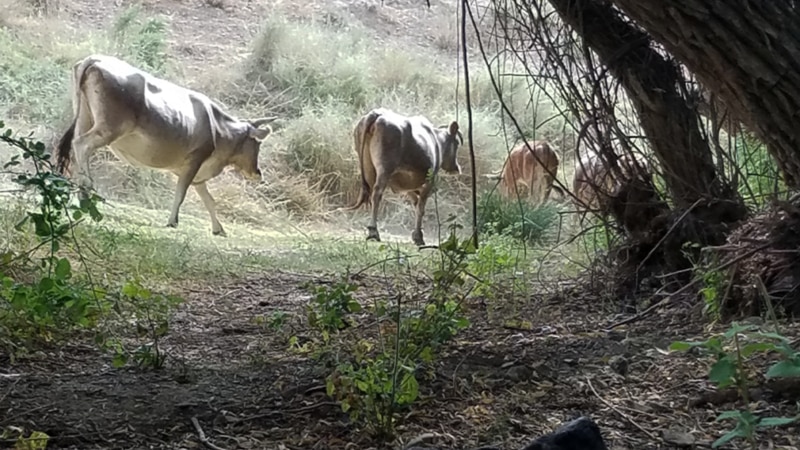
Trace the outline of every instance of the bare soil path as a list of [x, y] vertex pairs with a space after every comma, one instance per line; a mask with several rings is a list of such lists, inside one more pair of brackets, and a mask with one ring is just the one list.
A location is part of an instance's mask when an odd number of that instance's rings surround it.
[[[91, 449], [196, 448], [200, 445], [191, 420], [193, 416], [216, 445], [228, 449], [269, 448], [308, 449], [393, 448], [374, 441], [324, 395], [324, 373], [309, 356], [288, 351], [288, 336], [306, 341], [305, 306], [309, 298], [302, 286], [307, 281], [326, 282], [324, 278], [275, 272], [199, 289], [186, 289], [187, 301], [174, 316], [163, 348], [173, 357], [166, 369], [155, 372], [112, 368], [110, 355], [101, 355], [89, 341], [42, 352], [20, 362], [0, 361], [0, 426], [13, 425], [46, 432], [52, 437], [49, 448]], [[529, 322], [521, 329], [504, 326], [500, 318], [510, 313], [472, 303], [469, 314], [471, 327], [457, 337], [421, 384], [421, 399], [406, 416], [398, 431], [405, 441], [426, 432], [442, 434], [434, 443], [442, 448], [468, 448], [483, 444], [498, 444], [510, 450], [578, 415], [587, 414], [599, 422], [611, 449], [667, 449], [660, 442], [664, 430], [676, 429], [708, 444], [716, 437], [715, 406], [692, 406], [692, 401], [710, 389], [704, 378], [704, 363], [691, 356], [661, 354], [671, 341], [699, 334], [703, 327], [679, 308], [610, 332], [601, 331], [616, 318], [598, 299], [572, 291], [556, 296], [533, 297], [516, 316]], [[383, 280], [365, 278], [358, 293], [361, 302], [376, 295], [391, 295]], [[797, 434], [790, 429], [773, 435], [775, 445], [797, 445]], [[285, 312], [290, 319], [277, 331], [265, 325], [274, 310]], [[791, 401], [759, 401], [760, 408], [791, 410]]]

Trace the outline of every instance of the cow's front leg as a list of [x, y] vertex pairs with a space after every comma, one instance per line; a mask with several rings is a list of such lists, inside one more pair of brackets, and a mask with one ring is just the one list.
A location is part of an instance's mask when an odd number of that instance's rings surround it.
[[212, 234], [215, 235], [224, 237], [226, 234], [221, 224], [217, 218], [215, 209], [216, 209], [215, 201], [209, 192], [205, 182], [197, 184], [195, 184], [194, 188], [198, 195], [201, 199], [209, 214], [212, 225]]
[[429, 182], [424, 184], [419, 193], [418, 199], [415, 206], [416, 206], [415, 228], [412, 232], [412, 239], [415, 245], [420, 246], [425, 246], [422, 229], [422, 225], [426, 203], [429, 196], [432, 190], [432, 183]]
[[173, 228], [177, 227], [179, 210], [185, 198], [187, 191], [198, 171], [201, 164], [201, 162], [192, 161], [185, 171], [179, 174], [177, 185], [170, 216], [166, 226]]
[[386, 175], [383, 171], [377, 171], [376, 178], [371, 198], [372, 205], [372, 211], [370, 223], [367, 227], [368, 231], [367, 240], [374, 240], [379, 242], [381, 241], [377, 226], [377, 219], [382, 198], [385, 190], [388, 183], [388, 179]]

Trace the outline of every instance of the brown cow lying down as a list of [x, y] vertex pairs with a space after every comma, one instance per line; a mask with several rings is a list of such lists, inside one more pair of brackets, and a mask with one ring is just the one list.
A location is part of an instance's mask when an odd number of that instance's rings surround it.
[[559, 158], [546, 141], [532, 141], [528, 145], [524, 142], [515, 147], [509, 154], [506, 163], [500, 176], [501, 180], [501, 192], [506, 198], [529, 197], [536, 205], [548, 200], [559, 164]]
[[592, 153], [577, 160], [573, 180], [574, 203], [579, 212], [579, 223], [582, 225], [588, 211], [594, 211], [605, 217], [609, 212], [609, 199], [615, 195], [625, 179], [631, 179], [638, 175], [648, 179], [652, 176], [648, 160], [641, 160], [629, 154], [621, 155], [617, 160], [621, 180], [599, 154]]
[[215, 214], [215, 203], [206, 186], [206, 182], [220, 174], [226, 166], [231, 165], [249, 180], [260, 181], [262, 177], [258, 162], [260, 144], [273, 130], [258, 128], [273, 121], [276, 117], [257, 119], [251, 121], [235, 119], [205, 95], [156, 77], [114, 57], [102, 55], [91, 55], [76, 63], [72, 72], [72, 101], [74, 117], [71, 125], [60, 140], [58, 152], [58, 167], [62, 173], [69, 169], [70, 163], [77, 162], [76, 178], [83, 188], [92, 188], [92, 182], [89, 172], [90, 156], [100, 148], [108, 146], [117, 157], [133, 165], [169, 171], [179, 177], [167, 227], [177, 227], [178, 213], [189, 186], [193, 186], [210, 214], [213, 235], [226, 235]]
[[359, 161], [362, 184], [358, 200], [354, 205], [343, 209], [351, 211], [371, 202], [372, 214], [368, 229], [367, 240], [381, 241], [377, 226], [377, 218], [381, 200], [387, 186], [397, 193], [407, 193], [416, 209], [416, 221], [412, 236], [413, 243], [420, 246], [425, 245], [421, 228], [426, 202], [431, 194], [435, 178], [442, 169], [445, 173], [460, 174], [462, 170], [456, 160], [458, 145], [464, 141], [455, 120], [449, 126], [435, 127], [427, 118], [420, 116], [407, 117], [384, 108], [378, 108], [369, 112], [360, 119], [353, 131], [354, 145]]

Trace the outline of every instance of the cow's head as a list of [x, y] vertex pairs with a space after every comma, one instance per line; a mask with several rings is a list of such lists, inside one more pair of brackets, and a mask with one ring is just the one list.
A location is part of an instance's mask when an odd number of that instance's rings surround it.
[[457, 122], [453, 121], [447, 128], [446, 135], [441, 157], [441, 169], [448, 173], [457, 174], [461, 174], [461, 168], [457, 161], [457, 154], [458, 146], [463, 144], [463, 137], [461, 133]]
[[[267, 125], [277, 119], [277, 117], [270, 117], [268, 118], [261, 118], [247, 121], [247, 135], [238, 151], [233, 158], [232, 163], [236, 170], [240, 173], [247, 179], [251, 181], [258, 182], [262, 181], [262, 175], [259, 165], [260, 143], [272, 133], [272, 128]], [[266, 129], [260, 127], [267, 124]]]

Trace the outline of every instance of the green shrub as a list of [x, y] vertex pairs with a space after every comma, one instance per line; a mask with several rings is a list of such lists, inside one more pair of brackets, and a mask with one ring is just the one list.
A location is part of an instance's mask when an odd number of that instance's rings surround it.
[[540, 206], [533, 206], [523, 200], [506, 200], [495, 192], [487, 192], [480, 196], [478, 204], [478, 221], [481, 232], [489, 234], [504, 234], [521, 240], [533, 245], [540, 243], [550, 227], [554, 224], [558, 214], [558, 208], [553, 204], [547, 202]]
[[345, 105], [338, 103], [332, 104], [328, 103], [318, 107], [305, 109], [300, 117], [291, 122], [283, 132], [281, 138], [285, 145], [285, 150], [275, 151], [279, 160], [295, 174], [301, 174], [319, 184], [316, 186], [331, 196], [341, 195], [348, 199], [354, 196], [360, 185], [357, 157], [353, 148], [352, 130], [354, 125], [354, 120], [348, 116]]
[[[3, 166], [4, 170], [13, 171], [15, 182], [26, 191], [33, 191], [35, 200], [31, 208], [15, 228], [20, 231], [30, 225], [39, 242], [34, 248], [20, 252], [7, 252], [0, 255], [0, 333], [4, 337], [0, 344], [9, 347], [12, 356], [31, 341], [50, 341], [72, 329], [93, 327], [99, 314], [108, 308], [103, 292], [88, 282], [75, 279], [71, 262], [59, 253], [63, 244], [73, 243], [73, 230], [86, 216], [98, 222], [103, 218], [96, 206], [101, 199], [95, 195], [76, 201], [72, 192], [74, 185], [68, 180], [53, 172], [53, 166], [43, 143], [23, 138], [15, 138], [11, 129], [6, 129], [0, 137], [0, 141], [20, 151]], [[17, 268], [33, 273], [33, 280], [12, 276]], [[20, 170], [24, 159], [34, 168], [30, 171]], [[26, 263], [39, 259], [35, 265]], [[0, 121], [0, 131], [5, 125]]]
[[161, 20], [156, 18], [140, 19], [141, 6], [136, 5], [126, 9], [115, 19], [112, 29], [112, 35], [116, 48], [117, 56], [142, 69], [158, 75], [165, 75], [168, 59], [166, 51], [166, 24]]
[[60, 116], [67, 102], [66, 82], [68, 78], [68, 65], [38, 54], [35, 48], [18, 39], [8, 30], [0, 28], [0, 114], [10, 118], [24, 118], [36, 122], [48, 122]]
[[747, 203], [759, 207], [766, 205], [769, 200], [769, 196], [774, 194], [781, 190], [785, 190], [785, 184], [780, 178], [779, 172], [775, 161], [766, 150], [766, 146], [753, 136], [745, 133], [743, 137], [736, 140], [735, 151], [735, 159], [740, 171], [738, 187], [739, 193]]
[[727, 388], [734, 388], [742, 399], [742, 409], [724, 411], [717, 416], [717, 421], [729, 420], [735, 422], [735, 427], [712, 443], [712, 448], [717, 448], [732, 440], [745, 439], [753, 449], [759, 449], [757, 431], [765, 428], [789, 425], [800, 420], [800, 414], [790, 417], [763, 417], [763, 411], [754, 410], [750, 401], [750, 391], [754, 385], [753, 374], [755, 368], [753, 362], [757, 355], [772, 354], [780, 357], [777, 362], [773, 359], [771, 365], [762, 376], [767, 379], [796, 379], [800, 377], [800, 352], [794, 349], [790, 339], [776, 331], [766, 331], [756, 325], [742, 325], [734, 321], [726, 332], [713, 335], [704, 341], [687, 342], [683, 341], [673, 342], [670, 346], [670, 351], [687, 351], [696, 348], [706, 355], [715, 359], [708, 372], [708, 378], [720, 391]]
[[312, 105], [337, 100], [351, 104], [354, 108], [363, 109], [370, 94], [369, 71], [364, 69], [369, 66], [367, 56], [369, 52], [363, 33], [353, 30], [343, 33], [310, 24], [290, 23], [283, 19], [270, 19], [263, 27], [253, 46], [253, 50], [245, 66], [245, 77], [248, 81], [264, 83], [266, 94], [276, 91], [288, 91], [291, 97], [300, 100], [301, 104]]

